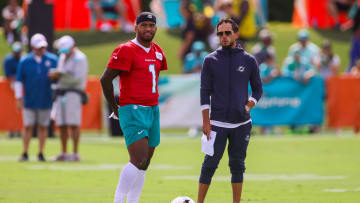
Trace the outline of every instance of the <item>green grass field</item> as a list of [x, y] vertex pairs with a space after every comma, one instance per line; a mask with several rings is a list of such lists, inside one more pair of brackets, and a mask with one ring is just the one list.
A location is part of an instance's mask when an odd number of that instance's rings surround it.
[[[131, 34], [119, 32], [106, 33], [94, 32], [58, 32], [56, 35], [56, 39], [65, 34], [69, 34], [74, 37], [79, 48], [87, 55], [90, 66], [90, 70], [89, 74], [98, 76], [101, 75], [112, 52], [118, 44], [134, 38], [136, 34]], [[316, 30], [312, 29], [310, 37], [313, 42], [320, 46], [324, 39], [329, 39], [333, 44], [334, 52], [340, 56], [341, 62], [341, 67], [342, 71], [347, 69], [349, 59], [350, 41], [351, 37], [349, 32], [343, 32], [336, 30]], [[154, 40], [157, 43], [163, 48], [167, 58], [169, 70], [164, 72], [164, 74], [176, 74], [181, 72], [181, 63], [177, 56], [178, 50], [182, 41], [180, 37], [180, 30], [167, 31], [163, 29], [159, 29]], [[274, 41], [274, 45], [277, 52], [277, 56], [278, 64], [281, 65], [283, 60], [287, 55], [288, 49], [296, 40], [296, 36], [297, 30], [292, 27], [290, 23], [281, 23], [273, 22], [269, 24], [269, 29], [273, 32], [275, 37]], [[4, 38], [0, 38], [0, 61], [2, 61], [5, 54], [11, 51], [5, 42]], [[248, 47], [250, 48], [257, 42], [253, 40], [249, 42]], [[0, 75], [3, 75], [3, 70], [1, 70]]]
[[[337, 136], [329, 135], [305, 136], [255, 136], [251, 138], [246, 162], [247, 166], [243, 195], [243, 202], [280, 203], [355, 203], [360, 202], [360, 138], [352, 135]], [[99, 203], [112, 202], [113, 195], [121, 168], [128, 162], [128, 157], [123, 139], [91, 134], [87, 134], [82, 137], [81, 149], [82, 163], [58, 163], [52, 162], [40, 163], [36, 161], [37, 141], [33, 138], [30, 153], [31, 162], [25, 163], [16, 162], [22, 147], [20, 139], [8, 139], [4, 136], [0, 136], [0, 203], [11, 203]], [[200, 151], [200, 138], [191, 138], [186, 136], [186, 131], [162, 131], [162, 143], [157, 149], [148, 172], [140, 203], [168, 203], [177, 196], [187, 195], [196, 200], [197, 188], [197, 182], [203, 157]], [[212, 182], [206, 203], [222, 203], [231, 202], [232, 198], [229, 171], [227, 164], [228, 158], [225, 154]], [[47, 144], [46, 153], [48, 159], [53, 157], [59, 152], [59, 139], [50, 139]]]

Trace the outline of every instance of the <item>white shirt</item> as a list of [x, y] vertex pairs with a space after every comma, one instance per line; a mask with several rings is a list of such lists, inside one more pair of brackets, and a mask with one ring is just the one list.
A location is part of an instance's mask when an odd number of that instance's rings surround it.
[[86, 56], [79, 49], [75, 48], [73, 53], [70, 57], [66, 59], [66, 55], [65, 54], [61, 54], [59, 58], [58, 67], [54, 70], [61, 73], [62, 75], [59, 80], [57, 84], [57, 88], [63, 88], [61, 89], [68, 88], [73, 88], [81, 90], [84, 90], [86, 85], [86, 81], [88, 70], [88, 62]]

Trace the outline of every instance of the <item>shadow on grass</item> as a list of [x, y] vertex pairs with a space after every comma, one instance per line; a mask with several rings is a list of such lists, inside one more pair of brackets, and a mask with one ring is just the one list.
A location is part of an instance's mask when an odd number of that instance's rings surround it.
[[111, 32], [85, 31], [81, 32], [81, 31], [77, 32], [73, 32], [67, 31], [69, 32], [56, 32], [56, 39], [57, 39], [64, 35], [69, 35], [73, 37], [76, 42], [77, 47], [78, 46], [89, 46], [101, 44], [108, 43], [116, 42], [117, 43], [120, 41], [126, 41], [130, 39], [135, 38], [135, 33], [115, 32]]
[[318, 29], [314, 29], [314, 31], [324, 38], [329, 39], [331, 41], [335, 41], [350, 42], [351, 36], [351, 32], [349, 31], [343, 32], [339, 30], [335, 29], [328, 30], [326, 29], [321, 29], [323, 30]]

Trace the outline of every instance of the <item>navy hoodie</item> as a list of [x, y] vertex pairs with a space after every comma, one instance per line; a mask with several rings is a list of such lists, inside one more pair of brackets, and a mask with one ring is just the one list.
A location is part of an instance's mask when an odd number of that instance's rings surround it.
[[244, 122], [250, 119], [250, 115], [245, 110], [245, 104], [249, 101], [248, 88], [249, 81], [252, 91], [252, 96], [258, 102], [262, 94], [262, 85], [259, 73], [259, 69], [255, 58], [239, 47], [228, 49], [224, 49], [220, 47], [220, 48], [206, 56], [201, 74], [201, 86], [200, 90], [201, 98], [201, 105], [210, 105], [211, 109], [210, 119], [217, 121], [235, 124]]

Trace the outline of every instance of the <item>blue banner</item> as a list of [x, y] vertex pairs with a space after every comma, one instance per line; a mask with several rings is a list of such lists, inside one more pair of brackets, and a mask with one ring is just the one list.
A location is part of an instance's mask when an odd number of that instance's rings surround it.
[[263, 96], [251, 112], [251, 115], [254, 125], [268, 126], [277, 125], [302, 125], [309, 124], [320, 125], [323, 123], [324, 113], [324, 107], [325, 91], [323, 78], [318, 77], [314, 77], [306, 84], [297, 81], [291, 78], [279, 77], [268, 83], [263, 85]]

